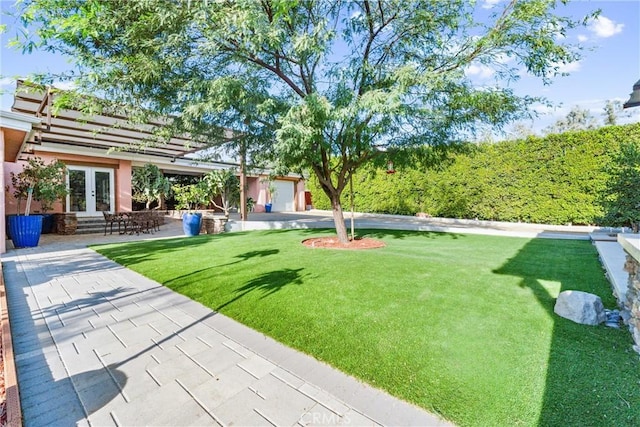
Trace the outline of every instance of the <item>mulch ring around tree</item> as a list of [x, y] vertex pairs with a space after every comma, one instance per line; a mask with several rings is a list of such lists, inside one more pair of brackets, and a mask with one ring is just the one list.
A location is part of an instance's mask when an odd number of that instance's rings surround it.
[[350, 239], [349, 243], [341, 243], [335, 235], [331, 237], [326, 237], [310, 238], [302, 241], [302, 244], [308, 247], [313, 248], [338, 249], [349, 250], [357, 250], [381, 248], [385, 246], [384, 242], [370, 238], [363, 238], [357, 237], [354, 239]]

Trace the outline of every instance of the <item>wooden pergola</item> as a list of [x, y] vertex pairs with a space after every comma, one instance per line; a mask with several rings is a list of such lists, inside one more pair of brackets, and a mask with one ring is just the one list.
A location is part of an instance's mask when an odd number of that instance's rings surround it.
[[12, 111], [26, 114], [41, 118], [41, 123], [34, 126], [35, 131], [30, 139], [25, 143], [34, 144], [39, 144], [43, 142], [52, 142], [65, 145], [131, 152], [170, 158], [178, 158], [205, 148], [205, 144], [196, 142], [187, 137], [173, 137], [168, 141], [160, 143], [150, 143], [154, 138], [154, 131], [164, 125], [159, 121], [142, 124], [131, 124], [126, 116], [122, 116], [107, 114], [97, 114], [87, 118], [82, 112], [71, 109], [63, 109], [53, 112], [53, 99], [56, 90], [49, 87], [36, 87], [18, 80]]
[[[18, 80], [12, 111], [30, 115], [41, 119], [40, 123], [33, 126], [34, 131], [29, 139], [24, 141], [17, 154], [17, 158], [22, 154], [28, 154], [28, 144], [38, 145], [47, 142], [70, 146], [98, 149], [108, 152], [112, 150], [156, 156], [174, 160], [207, 148], [206, 144], [194, 141], [188, 137], [174, 137], [161, 143], [154, 142], [154, 131], [166, 125], [159, 120], [140, 124], [132, 124], [126, 116], [111, 114], [95, 114], [88, 117], [80, 111], [72, 109], [60, 109], [53, 113], [53, 99], [57, 90], [50, 87], [37, 86]], [[241, 200], [245, 200], [246, 172], [244, 165], [244, 156], [241, 154], [240, 165]], [[245, 203], [240, 203], [241, 219], [245, 220], [247, 215]], [[232, 138], [234, 133], [227, 129], [225, 137]]]

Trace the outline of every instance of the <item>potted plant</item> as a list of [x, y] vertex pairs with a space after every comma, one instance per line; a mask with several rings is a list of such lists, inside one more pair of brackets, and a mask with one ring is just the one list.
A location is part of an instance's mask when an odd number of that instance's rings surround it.
[[208, 201], [217, 208], [222, 210], [227, 219], [229, 216], [229, 209], [233, 206], [238, 206], [240, 195], [240, 182], [233, 169], [227, 170], [215, 170], [211, 171], [204, 176], [202, 183], [205, 187], [207, 194]]
[[[9, 217], [9, 234], [16, 248], [37, 246], [42, 231], [51, 232], [53, 225], [53, 215], [46, 214], [49, 219], [46, 223], [47, 228], [44, 230], [43, 215], [30, 215], [31, 203], [33, 199], [40, 201], [42, 209], [45, 213], [52, 208], [53, 203], [67, 195], [66, 180], [66, 167], [61, 161], [55, 160], [47, 164], [39, 157], [30, 158], [21, 172], [17, 174], [11, 172], [11, 179], [14, 191], [13, 196], [18, 200], [18, 215]], [[27, 201], [24, 216], [20, 215], [22, 199]]]
[[144, 202], [147, 210], [149, 210], [152, 202], [156, 201], [159, 208], [163, 208], [163, 202], [171, 194], [171, 184], [168, 178], [164, 176], [160, 169], [155, 165], [148, 163], [142, 167], [133, 169], [132, 174], [132, 185], [133, 199], [139, 202]]
[[195, 236], [199, 234], [202, 223], [202, 213], [193, 211], [206, 202], [207, 198], [206, 187], [201, 183], [198, 184], [176, 185], [172, 187], [177, 204], [176, 208], [188, 210], [182, 215], [183, 226], [183, 230], [186, 236]]
[[246, 203], [247, 211], [249, 212], [253, 212], [255, 204], [255, 200], [251, 197], [249, 197], [246, 199]]
[[52, 214], [47, 213], [53, 209], [53, 204], [67, 196], [68, 192], [66, 181], [66, 167], [64, 163], [58, 160], [53, 161], [46, 165], [40, 158], [29, 159], [30, 165], [34, 167], [37, 172], [38, 177], [36, 185], [34, 187], [34, 199], [40, 202], [43, 218], [43, 224], [42, 233], [51, 233], [54, 223]]
[[267, 202], [265, 205], [265, 212], [270, 213], [272, 209], [273, 202], [275, 201], [277, 193], [277, 188], [273, 180], [269, 178], [267, 188]]

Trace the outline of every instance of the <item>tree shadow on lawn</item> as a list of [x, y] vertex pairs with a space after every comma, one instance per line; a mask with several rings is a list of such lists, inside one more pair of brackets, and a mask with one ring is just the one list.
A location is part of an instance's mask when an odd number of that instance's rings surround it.
[[[403, 239], [409, 237], [423, 237], [429, 239], [435, 239], [442, 236], [450, 237], [453, 239], [457, 239], [461, 237], [465, 237], [465, 234], [461, 234], [442, 231], [418, 230], [404, 230], [389, 228], [356, 228], [355, 231], [356, 238], [377, 238], [382, 239], [386, 238], [393, 239]], [[328, 236], [335, 235], [335, 229], [325, 228], [307, 228], [303, 229], [285, 229], [265, 230], [260, 232], [267, 235], [274, 234], [280, 234], [288, 232], [294, 232], [312, 237], [316, 237], [319, 235]], [[351, 235], [349, 227], [347, 227], [349, 236]], [[388, 226], [393, 228], [393, 223]]]
[[455, 240], [466, 236], [463, 234], [453, 233], [444, 231], [416, 230], [381, 229], [362, 228], [364, 229], [356, 229], [356, 235], [360, 237], [375, 238], [383, 239], [387, 238], [398, 239], [403, 239], [409, 237], [419, 237], [433, 240], [445, 236]]
[[301, 285], [304, 283], [302, 274], [303, 268], [293, 269], [286, 268], [265, 273], [248, 281], [242, 286], [234, 291], [237, 294], [233, 298], [217, 307], [214, 311], [218, 311], [231, 304], [253, 291], [262, 291], [263, 295], [260, 298], [265, 298], [277, 292], [287, 285]]
[[235, 256], [234, 258], [238, 258], [240, 260], [233, 263], [225, 264], [229, 265], [248, 260], [253, 258], [257, 258], [257, 257], [261, 258], [273, 255], [277, 255], [280, 252], [279, 249], [271, 249], [267, 250], [259, 250], [251, 251], [241, 254]]
[[560, 282], [560, 291], [577, 290], [598, 294], [603, 300], [605, 307], [614, 308], [615, 302], [610, 287], [603, 278], [602, 271], [595, 251], [589, 242], [575, 241], [562, 243], [548, 239], [531, 239], [517, 254], [493, 273], [522, 277], [519, 287], [529, 288], [537, 301], [545, 310], [553, 321], [553, 329], [551, 333], [544, 390], [537, 426], [640, 425], [640, 389], [640, 366], [637, 355], [633, 352], [631, 338], [625, 328], [618, 330], [601, 325], [597, 326], [580, 325], [558, 316], [553, 311], [557, 294], [544, 286], [544, 281]]
[[188, 282], [178, 286], [179, 287], [189, 286], [196, 281], [211, 280], [213, 276], [209, 275], [205, 277], [201, 274], [210, 271], [214, 271], [219, 268], [237, 264], [258, 257], [262, 258], [267, 256], [276, 255], [280, 252], [279, 249], [271, 249], [267, 250], [261, 250], [251, 251], [234, 256], [239, 260], [229, 263], [212, 265], [207, 267], [174, 277], [165, 281], [164, 284], [170, 287], [176, 282], [180, 282], [188, 278], [192, 279]]
[[202, 235], [191, 237], [183, 237], [122, 243], [94, 245], [90, 246], [91, 249], [122, 265], [129, 266], [134, 265], [149, 260], [155, 259], [157, 256], [203, 245], [209, 243], [213, 240], [220, 240], [243, 236], [249, 232], [236, 232], [211, 235]]

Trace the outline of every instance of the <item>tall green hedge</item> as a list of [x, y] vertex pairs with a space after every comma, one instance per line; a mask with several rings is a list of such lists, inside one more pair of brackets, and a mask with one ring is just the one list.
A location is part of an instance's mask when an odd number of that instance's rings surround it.
[[[620, 144], [625, 143], [640, 146], [640, 124], [621, 126], [610, 126], [588, 131], [579, 131], [547, 136], [469, 146], [464, 152], [451, 155], [452, 161], [438, 167], [414, 169], [400, 169], [394, 174], [387, 174], [385, 170], [369, 166], [359, 171], [353, 180], [356, 211], [413, 215], [418, 212], [425, 212], [433, 216], [557, 224], [601, 224], [605, 215], [602, 196], [609, 193], [611, 163], [620, 156]], [[307, 187], [312, 193], [314, 206], [319, 209], [330, 209], [330, 204], [315, 179], [311, 178]], [[349, 194], [346, 190], [343, 196], [344, 207], [349, 206]]]

